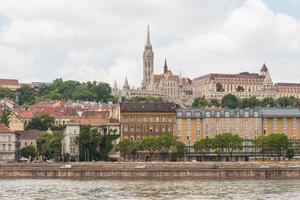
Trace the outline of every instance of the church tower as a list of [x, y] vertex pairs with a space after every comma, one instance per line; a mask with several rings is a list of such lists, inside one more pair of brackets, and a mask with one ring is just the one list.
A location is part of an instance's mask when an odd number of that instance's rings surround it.
[[148, 24], [147, 36], [145, 48], [143, 54], [143, 74], [142, 89], [146, 89], [149, 86], [151, 78], [153, 74], [153, 68], [154, 54], [152, 50], [152, 46], [150, 41], [150, 37], [149, 26]]

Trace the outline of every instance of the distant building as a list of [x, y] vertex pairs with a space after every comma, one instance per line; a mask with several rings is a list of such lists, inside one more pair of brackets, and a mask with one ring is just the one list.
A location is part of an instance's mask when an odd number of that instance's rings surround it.
[[141, 84], [141, 88], [135, 89], [131, 88], [126, 77], [126, 79], [122, 89], [119, 89], [115, 81], [112, 92], [116, 96], [134, 97], [137, 96], [149, 96], [160, 97], [164, 100], [178, 103], [179, 104], [191, 104], [192, 100], [192, 81], [188, 78], [184, 78], [179, 75], [174, 75], [168, 66], [166, 59], [163, 68], [163, 74], [154, 74], [154, 54], [151, 43], [150, 38], [149, 25], [148, 27], [147, 38], [145, 48], [143, 54], [143, 79]]
[[114, 111], [119, 112], [113, 116], [118, 116], [120, 121], [120, 125], [121, 139], [140, 140], [145, 137], [152, 136], [157, 136], [163, 133], [174, 133], [176, 121], [175, 122], [176, 105], [173, 103], [151, 102], [146, 102], [124, 103], [126, 102], [118, 104], [116, 110]]
[[[275, 99], [284, 96], [288, 97], [292, 96], [296, 98], [300, 98], [300, 84], [296, 83], [277, 83], [273, 84], [270, 73], [268, 69], [264, 63], [259, 73], [253, 73], [245, 72], [237, 74], [209, 74], [193, 79], [193, 90], [194, 98], [200, 97], [204, 97], [207, 99], [222, 99], [226, 95], [230, 93], [235, 95], [239, 98], [244, 98], [255, 97], [259, 99], [262, 99], [267, 97], [271, 97]], [[221, 90], [218, 91], [217, 87], [218, 85], [222, 87]]]
[[9, 89], [10, 90], [14, 91], [20, 88], [20, 84], [18, 80], [16, 79], [0, 79], [0, 87]]
[[177, 138], [186, 144], [190, 143], [191, 145], [197, 140], [208, 138], [212, 138], [221, 133], [233, 133], [238, 135], [245, 140], [253, 140], [259, 136], [263, 136], [264, 135], [282, 133], [287, 135], [289, 139], [295, 141], [300, 139], [300, 110], [297, 108], [266, 108], [244, 109], [229, 109], [212, 108], [208, 109], [177, 109], [176, 114], [177, 129], [176, 132]]
[[65, 128], [63, 132], [62, 141], [62, 154], [69, 154], [71, 158], [73, 158], [77, 160], [78, 162], [79, 158], [79, 148], [77, 143], [76, 145], [76, 138], [79, 137], [80, 131], [80, 125], [76, 123], [68, 123]]
[[9, 128], [4, 125], [5, 124], [0, 123], [0, 161], [16, 161], [19, 148], [19, 134], [10, 130]]
[[48, 134], [47, 132], [39, 130], [27, 130], [25, 131], [18, 131], [18, 132], [20, 136], [19, 138], [20, 148], [21, 149], [27, 146], [32, 145], [36, 147], [36, 143], [37, 139], [38, 136], [44, 134]]

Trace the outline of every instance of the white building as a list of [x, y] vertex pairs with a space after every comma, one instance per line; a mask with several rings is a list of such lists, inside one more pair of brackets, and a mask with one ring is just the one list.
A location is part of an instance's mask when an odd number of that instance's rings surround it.
[[77, 144], [76, 143], [76, 139], [79, 135], [80, 131], [80, 125], [76, 123], [68, 123], [65, 128], [63, 132], [62, 143], [62, 154], [69, 154], [71, 158], [73, 158], [78, 161], [79, 159], [79, 148]]
[[154, 74], [154, 54], [150, 40], [149, 25], [148, 28], [146, 43], [143, 54], [143, 79], [141, 84], [141, 88], [136, 89], [132, 89], [129, 84], [126, 77], [122, 90], [118, 88], [115, 81], [112, 92], [116, 96], [123, 96], [127, 97], [142, 96], [149, 96], [160, 97], [164, 100], [170, 101], [181, 104], [191, 104], [193, 99], [192, 82], [190, 79], [181, 77], [180, 75], [174, 75], [170, 69], [168, 69], [167, 63], [166, 59], [164, 65], [162, 74]]

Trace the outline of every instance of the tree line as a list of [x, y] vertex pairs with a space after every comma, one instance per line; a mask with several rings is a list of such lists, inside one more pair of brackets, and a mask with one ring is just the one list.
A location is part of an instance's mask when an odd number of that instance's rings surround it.
[[164, 133], [156, 137], [150, 136], [146, 137], [139, 141], [133, 141], [126, 139], [120, 141], [116, 147], [116, 150], [119, 151], [124, 160], [130, 160], [130, 157], [134, 162], [136, 157], [142, 153], [147, 155], [145, 161], [152, 161], [154, 154], [159, 154], [160, 159], [164, 160], [168, 160], [175, 161], [180, 160], [184, 157], [186, 150], [185, 146], [182, 142], [175, 139], [171, 133]]
[[244, 109], [242, 108], [264, 107], [300, 107], [300, 99], [297, 99], [293, 97], [281, 97], [277, 99], [270, 97], [263, 98], [262, 100], [257, 99], [256, 97], [244, 98], [238, 99], [235, 95], [231, 94], [227, 94], [220, 101], [216, 99], [212, 99], [208, 100], [202, 97], [195, 98], [192, 104], [193, 107], [221, 107], [233, 109], [238, 108]]
[[[209, 153], [215, 153], [219, 156], [225, 155], [226, 153], [230, 155], [230, 160], [233, 161], [233, 156], [234, 152], [240, 152], [244, 149], [243, 142], [246, 142], [239, 135], [230, 133], [224, 133], [215, 136], [214, 138], [208, 138], [199, 140], [195, 142], [193, 146], [194, 152], [201, 156], [201, 161], [205, 161], [205, 156]], [[277, 134], [272, 134], [264, 136], [260, 136], [256, 138], [253, 142], [252, 150], [260, 152], [263, 156], [263, 161], [266, 156], [271, 157], [277, 156], [278, 161], [283, 155], [290, 159], [294, 156], [294, 154], [298, 147], [296, 146], [291, 146], [287, 136], [284, 134], [279, 133]]]
[[117, 98], [111, 95], [111, 88], [108, 83], [100, 82], [82, 82], [71, 80], [65, 81], [61, 78], [55, 80], [48, 84], [41, 84], [39, 88], [35, 89], [27, 86], [23, 86], [15, 91], [12, 91], [6, 88], [0, 88], [0, 98], [5, 98], [3, 97], [14, 99], [18, 99], [20, 105], [32, 105], [39, 101], [48, 100], [63, 100], [61, 99], [70, 100], [78, 100], [99, 101], [106, 102], [111, 101], [116, 102]]

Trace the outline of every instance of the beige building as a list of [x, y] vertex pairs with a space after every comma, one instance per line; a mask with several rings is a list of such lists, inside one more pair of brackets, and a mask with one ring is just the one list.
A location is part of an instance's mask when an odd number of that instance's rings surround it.
[[18, 80], [14, 79], [0, 79], [0, 87], [9, 89], [10, 90], [14, 91], [20, 88], [20, 84]]
[[143, 102], [125, 103], [119, 103], [117, 111], [115, 112], [120, 112], [114, 116], [118, 116], [120, 121], [120, 125], [121, 139], [140, 140], [145, 137], [152, 136], [158, 136], [162, 133], [174, 133], [175, 129], [176, 120], [175, 119], [175, 113], [176, 105], [173, 103], [151, 102], [147, 103]]
[[24, 131], [18, 131], [19, 135], [20, 135], [19, 139], [20, 149], [21, 149], [27, 146], [32, 145], [36, 147], [36, 141], [38, 136], [44, 134], [48, 134], [47, 132], [39, 130], [28, 130]]
[[17, 159], [17, 155], [19, 148], [19, 134], [12, 131], [4, 125], [5, 124], [0, 123], [0, 161], [16, 161]]
[[[253, 96], [260, 99], [267, 97], [277, 98], [287, 96], [287, 97], [292, 96], [299, 98], [300, 96], [300, 84], [290, 83], [277, 83], [273, 84], [270, 73], [268, 69], [265, 64], [264, 64], [259, 73], [253, 73], [245, 72], [237, 74], [210, 74], [193, 79], [193, 93], [195, 98], [200, 97], [204, 97], [208, 99], [222, 99], [222, 97], [229, 93], [236, 95], [239, 98], [248, 98]], [[221, 90], [217, 90], [219, 84], [222, 86]]]

